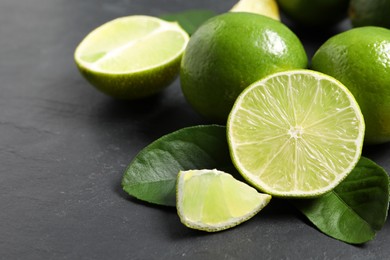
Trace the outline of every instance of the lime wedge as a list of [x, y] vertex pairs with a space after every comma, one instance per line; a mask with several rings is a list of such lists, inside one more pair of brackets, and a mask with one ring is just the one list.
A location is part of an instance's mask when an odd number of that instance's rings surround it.
[[276, 20], [280, 21], [280, 17], [279, 10], [276, 0], [239, 0], [230, 10], [230, 12], [247, 12], [254, 13], [262, 15], [267, 16]]
[[251, 218], [269, 203], [271, 199], [270, 195], [258, 193], [255, 189], [242, 182], [235, 179], [229, 174], [218, 170], [191, 170], [187, 171], [181, 171], [178, 176], [177, 185], [177, 211], [182, 223], [190, 228], [211, 232], [224, 230], [235, 226]]
[[98, 89], [107, 94], [122, 99], [131, 99], [145, 97], [156, 93], [169, 85], [178, 75], [181, 57], [189, 39], [187, 34], [176, 22], [168, 22], [151, 16], [129, 16], [119, 18], [102, 25], [86, 36], [76, 49], [74, 56], [76, 64], [85, 78]]
[[249, 86], [237, 99], [229, 116], [227, 127], [228, 142], [233, 163], [246, 180], [258, 189], [275, 196], [286, 197], [313, 197], [318, 196], [331, 190], [349, 174], [360, 158], [365, 130], [364, 120], [359, 107], [352, 94], [339, 82], [333, 78], [324, 74], [306, 70], [297, 70], [273, 74]]

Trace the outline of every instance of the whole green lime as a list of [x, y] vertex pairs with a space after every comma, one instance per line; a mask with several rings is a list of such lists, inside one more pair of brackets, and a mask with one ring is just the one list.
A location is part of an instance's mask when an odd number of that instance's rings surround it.
[[332, 76], [339, 80], [352, 92], [361, 108], [366, 124], [365, 144], [369, 144], [382, 143], [390, 141], [390, 30], [379, 27], [359, 27], [341, 33], [332, 37], [319, 48], [313, 57], [312, 62], [312, 68], [316, 70]]
[[354, 27], [367, 26], [379, 26], [383, 27], [390, 28], [390, 0], [350, 0], [349, 12], [348, 13], [350, 19]]
[[349, 0], [276, 0], [280, 8], [290, 19], [299, 24], [308, 27], [329, 27], [339, 22], [343, 19], [347, 17], [347, 12]]
[[306, 53], [300, 41], [292, 31], [281, 23], [273, 19], [257, 14], [234, 12], [220, 15], [212, 18], [204, 23], [192, 36], [183, 55], [180, 74], [182, 88], [184, 95], [193, 108], [206, 118], [214, 122], [225, 123], [234, 102], [242, 90], [254, 82], [272, 73], [298, 68], [305, 68], [308, 63]]

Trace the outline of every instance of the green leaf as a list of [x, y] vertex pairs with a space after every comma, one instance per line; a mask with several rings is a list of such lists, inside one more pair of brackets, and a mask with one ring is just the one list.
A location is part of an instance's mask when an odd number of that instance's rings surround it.
[[132, 161], [125, 172], [122, 181], [122, 187], [128, 194], [144, 201], [161, 205], [172, 206], [176, 206], [176, 183], [177, 175], [180, 170], [203, 169], [211, 169], [218, 168], [222, 170], [233, 168], [229, 153], [226, 137], [226, 129], [224, 126], [212, 125], [198, 126], [185, 128], [164, 136], [149, 145], [140, 152]]
[[190, 10], [182, 12], [167, 14], [161, 15], [160, 18], [161, 18], [168, 21], [174, 21], [178, 22], [183, 29], [190, 35], [192, 35], [201, 24], [210, 18], [216, 15], [216, 13], [210, 10], [203, 9], [199, 9], [197, 10]]
[[386, 221], [389, 203], [389, 177], [385, 170], [367, 158], [362, 157], [355, 168], [344, 181], [337, 186], [334, 190], [318, 198], [305, 200], [294, 200], [293, 203], [316, 227], [324, 233], [332, 237], [351, 244], [359, 244], [364, 243], [374, 238], [376, 231], [380, 230]]

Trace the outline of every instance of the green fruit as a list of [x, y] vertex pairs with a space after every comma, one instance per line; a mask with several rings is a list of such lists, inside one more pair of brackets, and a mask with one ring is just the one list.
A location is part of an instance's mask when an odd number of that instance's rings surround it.
[[270, 195], [260, 193], [250, 186], [233, 178], [230, 174], [221, 171], [204, 169], [198, 170], [180, 171], [178, 175], [176, 188], [177, 192], [177, 211], [181, 221], [184, 225], [190, 228], [211, 232], [221, 231], [235, 226], [249, 219], [255, 215], [269, 203], [271, 199]]
[[167, 22], [158, 18], [147, 16], [129, 16], [115, 19], [97, 28], [85, 37], [75, 50], [74, 59], [82, 75], [94, 86], [105, 94], [122, 99], [135, 99], [153, 95], [169, 85], [177, 76], [179, 72], [181, 58], [189, 38], [187, 34], [177, 23]]
[[321, 195], [333, 189], [349, 174], [359, 160], [362, 149], [364, 134], [364, 120], [359, 107], [353, 96], [344, 85], [330, 76], [310, 70], [293, 70], [273, 74], [261, 80], [254, 83], [242, 92], [236, 101], [229, 117], [227, 127], [228, 142], [233, 163], [245, 179], [255, 187], [271, 195], [283, 197], [312, 197]]
[[277, 0], [280, 8], [285, 14], [295, 22], [301, 25], [308, 27], [329, 27], [339, 22], [343, 19], [347, 17], [347, 12], [349, 0]]
[[182, 59], [180, 76], [182, 88], [184, 95], [193, 108], [209, 120], [226, 124], [226, 120], [235, 100], [242, 90], [254, 82], [272, 73], [297, 68], [305, 68], [307, 64], [307, 56], [301, 43], [294, 33], [283, 24], [273, 19], [258, 14], [231, 12], [214, 17], [203, 24], [192, 36], [188, 44]]
[[390, 28], [390, 0], [351, 0], [349, 8], [349, 17], [354, 27], [367, 26], [379, 26], [383, 27]]
[[312, 68], [332, 76], [339, 80], [352, 92], [360, 106], [365, 119], [366, 125], [365, 143], [369, 144], [382, 143], [390, 141], [390, 30], [378, 27], [358, 27], [332, 37], [319, 48], [313, 57], [312, 62]]

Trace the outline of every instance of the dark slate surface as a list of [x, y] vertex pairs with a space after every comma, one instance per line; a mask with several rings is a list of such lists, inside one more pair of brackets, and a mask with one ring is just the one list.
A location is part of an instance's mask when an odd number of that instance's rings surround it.
[[[1, 0], [0, 5], [0, 229], [0, 259], [366, 259], [386, 259], [390, 254], [390, 227], [388, 223], [375, 239], [363, 246], [353, 246], [334, 240], [319, 232], [286, 203], [276, 200], [260, 214], [244, 224], [231, 230], [214, 234], [206, 234], [188, 229], [181, 224], [174, 209], [150, 206], [130, 198], [121, 190], [120, 181], [127, 164], [145, 146], [157, 138], [182, 127], [205, 123], [186, 103], [181, 93], [178, 80], [157, 97], [135, 102], [122, 102], [111, 99], [96, 91], [80, 76], [73, 62], [73, 53], [76, 46], [88, 32], [101, 24], [117, 17], [134, 14], [158, 15], [169, 12], [198, 8], [208, 8], [218, 12], [226, 11], [235, 1], [218, 0], [214, 1], [153, 0], [31, 0], [27, 1]], [[309, 32], [295, 30], [301, 37], [309, 55], [333, 32]], [[383, 145], [364, 151], [366, 155], [390, 171], [390, 145]], [[349, 26], [347, 22], [341, 25], [343, 30]]]

